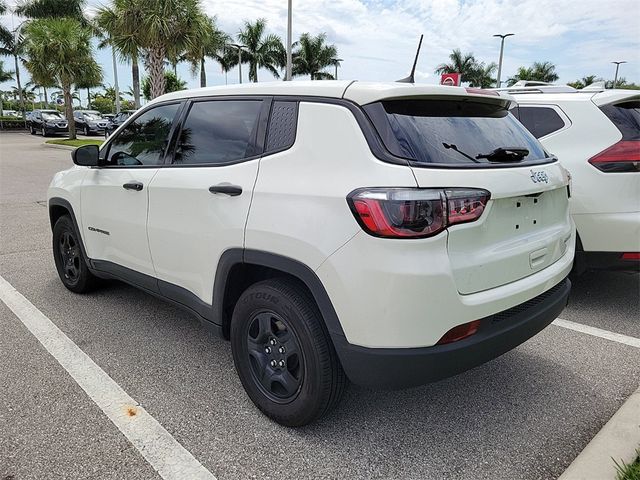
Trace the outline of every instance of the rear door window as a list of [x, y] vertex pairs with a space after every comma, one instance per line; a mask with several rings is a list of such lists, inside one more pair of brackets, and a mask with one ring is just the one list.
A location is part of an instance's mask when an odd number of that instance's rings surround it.
[[519, 120], [536, 138], [540, 138], [562, 129], [566, 125], [564, 121], [555, 109], [550, 107], [542, 107], [518, 106], [518, 112]]
[[538, 161], [547, 157], [546, 153], [538, 141], [502, 105], [480, 102], [453, 100], [392, 100], [373, 103], [364, 107], [381, 137], [387, 149], [394, 155], [411, 160], [419, 164], [449, 166], [486, 166], [499, 163], [482, 157], [498, 149], [518, 148], [523, 156], [518, 165], [534, 160]]
[[196, 164], [229, 164], [253, 157], [260, 153], [256, 146], [256, 138], [259, 118], [263, 102], [262, 100], [213, 100], [194, 102], [189, 111], [181, 131], [176, 148], [173, 164], [191, 165]]
[[615, 104], [603, 105], [601, 109], [606, 116], [612, 121], [622, 134], [624, 141], [636, 141], [640, 140], [640, 101], [632, 101]]

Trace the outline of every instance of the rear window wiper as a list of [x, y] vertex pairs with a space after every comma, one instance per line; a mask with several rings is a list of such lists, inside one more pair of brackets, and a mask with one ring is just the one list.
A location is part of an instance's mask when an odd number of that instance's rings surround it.
[[520, 161], [529, 154], [529, 150], [525, 148], [519, 147], [500, 147], [487, 154], [480, 154], [475, 157], [476, 159], [480, 159], [484, 158], [491, 162], [518, 162]]
[[[441, 144], [447, 149], [451, 149], [457, 152], [472, 161], [476, 163], [482, 163], [477, 160], [468, 154], [458, 149], [458, 147], [454, 144], [448, 144], [444, 142]], [[475, 158], [480, 158], [479, 156]]]

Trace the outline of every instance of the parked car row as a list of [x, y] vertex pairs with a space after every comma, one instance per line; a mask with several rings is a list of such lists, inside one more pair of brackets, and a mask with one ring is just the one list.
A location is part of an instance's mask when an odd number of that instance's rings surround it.
[[[103, 135], [107, 136], [112, 132], [130, 116], [135, 110], [130, 110], [124, 111], [114, 115], [104, 115], [95, 110], [74, 110], [74, 119], [77, 131], [86, 135]], [[45, 136], [69, 132], [68, 122], [63, 113], [56, 110], [40, 109], [36, 109], [26, 115], [27, 126], [32, 135], [39, 134]]]

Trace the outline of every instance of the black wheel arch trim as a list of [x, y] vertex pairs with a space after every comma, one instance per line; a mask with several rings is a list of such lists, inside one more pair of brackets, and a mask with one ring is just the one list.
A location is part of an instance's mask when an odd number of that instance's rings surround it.
[[[344, 336], [344, 332], [330, 298], [321, 281], [313, 270], [302, 262], [286, 256], [260, 250], [246, 249], [233, 249], [225, 251], [220, 258], [216, 272], [216, 279], [213, 291], [214, 306], [217, 298], [224, 298], [224, 291], [226, 287], [226, 278], [234, 265], [241, 263], [248, 265], [254, 265], [271, 268], [295, 277], [308, 288], [319, 309], [328, 331], [332, 335], [336, 334]], [[217, 302], [220, 314], [217, 318], [222, 319], [222, 302]]]
[[63, 207], [68, 213], [74, 226], [78, 239], [83, 259], [89, 268], [92, 268], [91, 262], [86, 252], [83, 237], [76, 218], [74, 210], [70, 202], [65, 199], [58, 197], [53, 197], [48, 200], [48, 211], [52, 232], [57, 219], [54, 215], [55, 209], [52, 207]]

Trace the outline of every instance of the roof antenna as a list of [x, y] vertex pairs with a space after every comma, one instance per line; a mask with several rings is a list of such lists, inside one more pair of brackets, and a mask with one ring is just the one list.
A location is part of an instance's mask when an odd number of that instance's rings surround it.
[[421, 34], [414, 61], [412, 69], [410, 75], [407, 77], [396, 81], [396, 82], [407, 83], [415, 83], [414, 75], [422, 42], [423, 38], [423, 35]]

